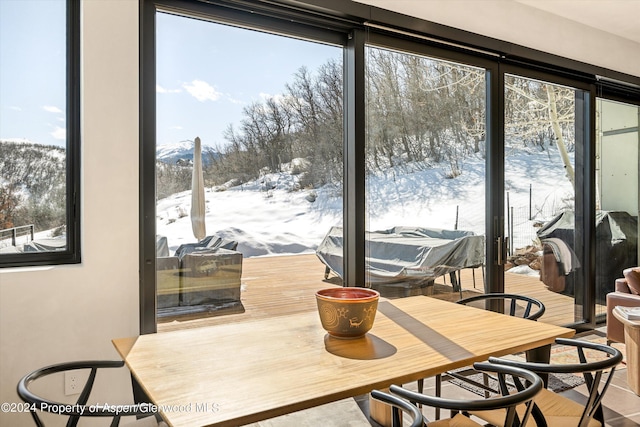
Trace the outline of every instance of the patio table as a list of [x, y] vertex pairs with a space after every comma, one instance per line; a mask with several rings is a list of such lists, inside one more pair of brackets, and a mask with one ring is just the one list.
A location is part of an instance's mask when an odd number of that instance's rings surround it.
[[[470, 231], [427, 228], [404, 226], [398, 226], [390, 229], [365, 233], [367, 280], [376, 286], [398, 283], [409, 285], [432, 284], [435, 278], [447, 274], [452, 278], [453, 291], [460, 291], [455, 272], [465, 268], [476, 268], [485, 264], [484, 256], [485, 238]], [[343, 275], [343, 227], [332, 227], [317, 248], [316, 255], [326, 265], [325, 280], [331, 270], [342, 279]]]
[[355, 340], [341, 340], [328, 336], [321, 326], [317, 312], [313, 311], [261, 319], [112, 340], [138, 383], [171, 426], [238, 426], [359, 395], [394, 384], [403, 384], [497, 356], [530, 350], [532, 360], [548, 360], [550, 346], [557, 337], [571, 337], [575, 330], [518, 318], [422, 296], [390, 300], [381, 298], [373, 328], [365, 337]]

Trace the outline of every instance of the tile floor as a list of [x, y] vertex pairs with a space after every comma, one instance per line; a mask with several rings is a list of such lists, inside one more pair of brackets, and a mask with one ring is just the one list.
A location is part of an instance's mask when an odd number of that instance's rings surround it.
[[[320, 425], [324, 427], [380, 427], [378, 423], [368, 418], [369, 406], [368, 395], [340, 401], [307, 410], [294, 413], [253, 424], [249, 427], [297, 427], [316, 426]], [[611, 384], [604, 398], [606, 427], [640, 427], [640, 397], [631, 391], [628, 387], [626, 366], [624, 365], [616, 370]], [[467, 393], [474, 398], [478, 397], [452, 384], [444, 382], [443, 387], [443, 396], [460, 397]], [[561, 393], [579, 402], [587, 395], [585, 384]], [[426, 379], [425, 384], [425, 393], [433, 395], [434, 389], [433, 379]], [[433, 421], [433, 409], [424, 408], [424, 414]], [[405, 385], [406, 388], [415, 388], [415, 383]]]

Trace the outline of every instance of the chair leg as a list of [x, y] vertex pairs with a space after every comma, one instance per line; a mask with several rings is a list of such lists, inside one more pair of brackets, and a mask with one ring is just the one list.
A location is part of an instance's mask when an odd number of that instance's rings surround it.
[[[442, 393], [442, 378], [441, 374], [437, 374], [435, 378], [435, 393], [436, 397], [441, 397]], [[435, 420], [439, 420], [440, 418], [440, 408], [436, 406], [435, 411]]]
[[[424, 379], [419, 379], [417, 382], [417, 386], [418, 392], [422, 394], [424, 389]], [[422, 408], [422, 404], [418, 402], [417, 401], [417, 406], [418, 408]]]
[[[485, 373], [483, 373], [483, 382], [486, 388], [487, 387], [488, 389], [489, 385], [489, 375]], [[484, 396], [485, 394], [485, 399], [488, 399], [490, 396], [489, 392], [485, 388]]]
[[[442, 391], [442, 377], [440, 373], [435, 376], [435, 394], [437, 397], [441, 397]], [[418, 393], [423, 394], [424, 390], [424, 379], [419, 379], [417, 382], [417, 387]], [[435, 407], [435, 420], [440, 420], [440, 408]], [[418, 403], [418, 407], [422, 409], [422, 404]]]

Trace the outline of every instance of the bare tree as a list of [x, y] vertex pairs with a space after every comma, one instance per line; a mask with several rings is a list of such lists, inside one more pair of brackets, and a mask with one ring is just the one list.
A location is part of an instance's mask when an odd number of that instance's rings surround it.
[[505, 125], [508, 133], [514, 140], [520, 140], [525, 146], [529, 144], [537, 146], [541, 149], [546, 149], [546, 141], [552, 142], [558, 150], [569, 181], [575, 190], [575, 173], [568, 154], [574, 148], [575, 104], [575, 95], [573, 89], [509, 75], [505, 81], [506, 90]]
[[15, 184], [9, 183], [10, 184], [0, 186], [0, 229], [5, 229], [14, 227], [14, 215], [20, 204], [20, 198], [17, 193]]

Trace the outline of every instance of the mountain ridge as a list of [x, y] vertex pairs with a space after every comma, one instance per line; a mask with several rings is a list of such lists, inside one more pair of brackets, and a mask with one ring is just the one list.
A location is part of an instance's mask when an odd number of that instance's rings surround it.
[[[156, 149], [156, 160], [167, 164], [190, 165], [193, 163], [193, 158], [195, 143], [196, 142], [188, 140], [158, 145]], [[212, 160], [220, 158], [220, 153], [212, 147], [207, 145], [202, 145], [202, 160], [204, 165], [211, 163]]]

